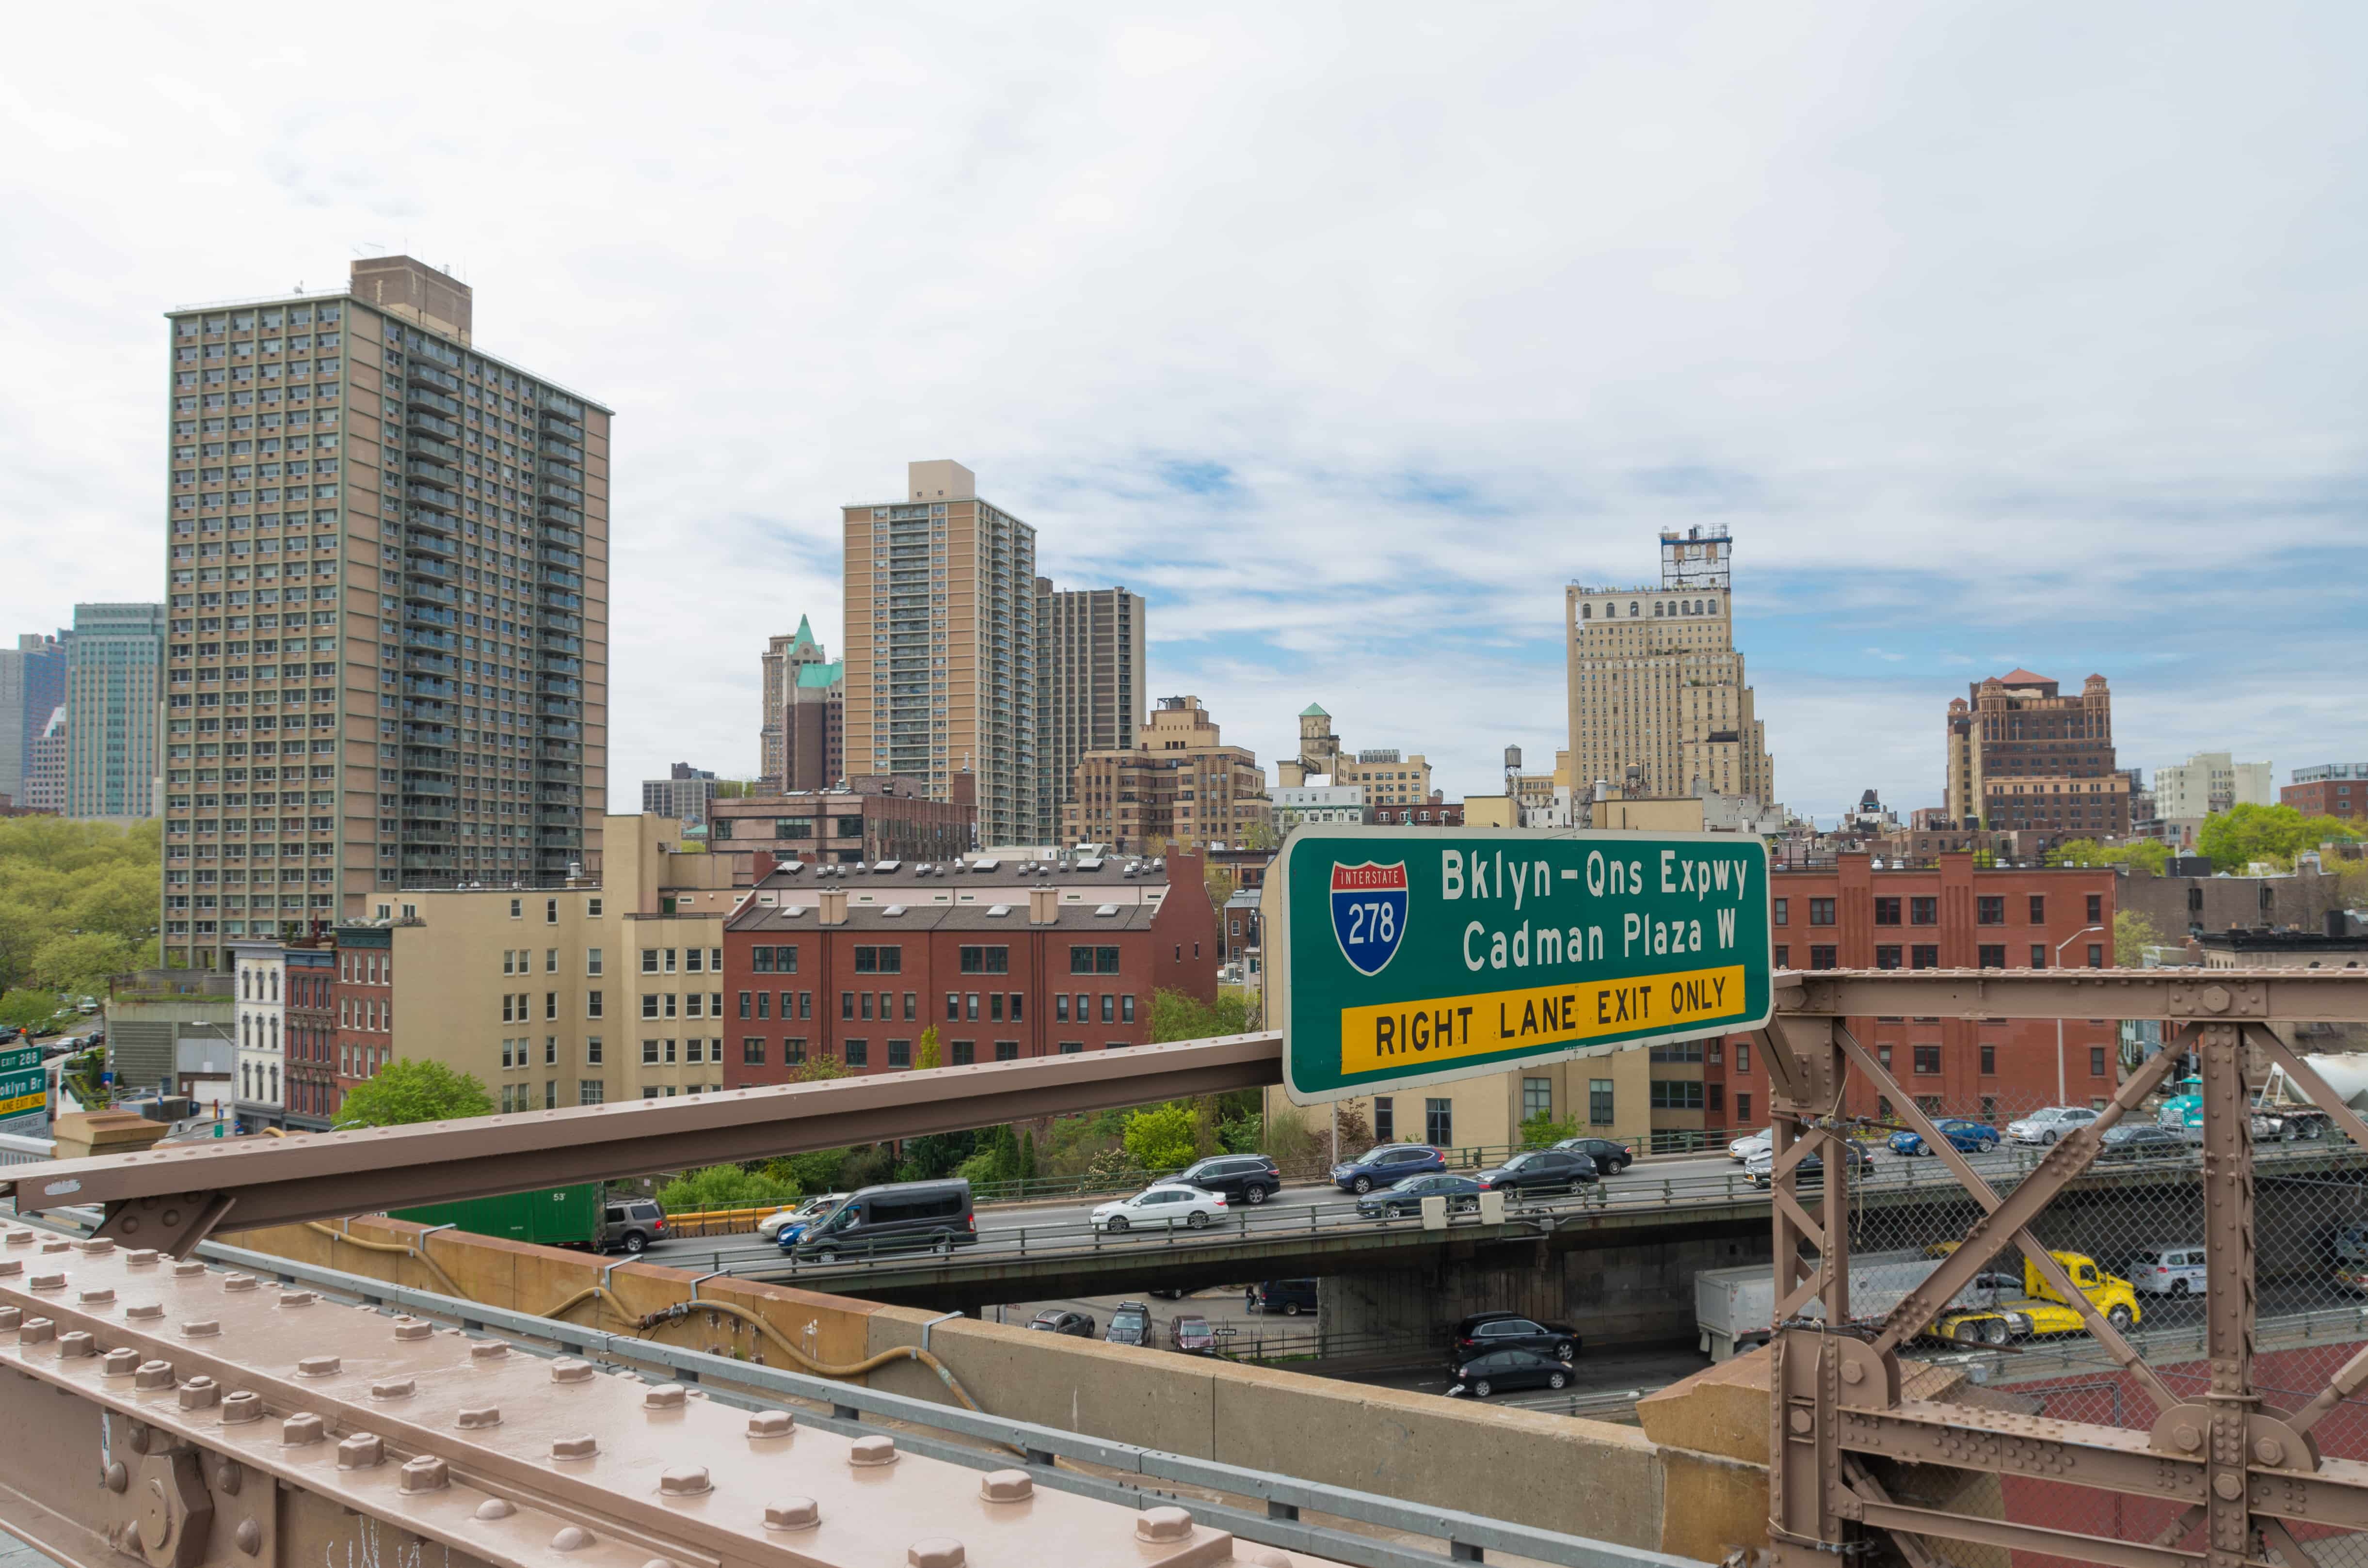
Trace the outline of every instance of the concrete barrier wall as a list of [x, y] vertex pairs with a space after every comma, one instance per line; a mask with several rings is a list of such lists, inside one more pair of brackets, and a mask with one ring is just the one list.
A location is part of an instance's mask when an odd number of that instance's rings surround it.
[[[1764, 1540], [1764, 1478], [1756, 1493], [1726, 1458], [1673, 1453], [1635, 1428], [1333, 1381], [1286, 1371], [1036, 1333], [1016, 1326], [954, 1319], [931, 1329], [930, 1346], [985, 1411], [1054, 1427], [1706, 1560]], [[688, 1301], [695, 1273], [646, 1263], [610, 1265], [592, 1256], [449, 1231], [426, 1238], [427, 1252], [465, 1295], [490, 1305], [541, 1314], [601, 1278], [638, 1315]], [[699, 1296], [745, 1306], [822, 1360], [846, 1366], [894, 1346], [916, 1345], [934, 1314], [748, 1281], [707, 1279]], [[413, 1257], [350, 1245], [303, 1225], [236, 1233], [224, 1239], [238, 1246], [436, 1292], [450, 1289]], [[694, 1312], [649, 1333], [662, 1343], [782, 1364], [777, 1346], [729, 1315]], [[865, 1380], [889, 1391], [944, 1403], [952, 1396], [927, 1369], [900, 1360]], [[350, 1235], [369, 1242], [418, 1245], [424, 1227], [375, 1217], [350, 1221]], [[566, 1314], [573, 1323], [624, 1327], [586, 1301]]]

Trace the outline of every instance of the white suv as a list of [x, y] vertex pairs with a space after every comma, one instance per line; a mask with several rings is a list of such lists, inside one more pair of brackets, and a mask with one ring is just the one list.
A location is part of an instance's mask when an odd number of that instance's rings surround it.
[[2095, 1121], [2099, 1114], [2096, 1110], [2082, 1107], [2054, 1107], [2042, 1109], [2009, 1124], [2008, 1134], [2017, 1143], [2053, 1145], [2061, 1138]]

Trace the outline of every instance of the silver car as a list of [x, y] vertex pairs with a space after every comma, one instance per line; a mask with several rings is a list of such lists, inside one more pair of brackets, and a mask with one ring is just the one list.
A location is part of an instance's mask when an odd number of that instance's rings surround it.
[[2019, 1143], [2052, 1145], [2061, 1138], [2089, 1125], [2097, 1119], [2099, 1113], [2089, 1107], [2058, 1107], [2044, 1108], [2028, 1117], [2011, 1122], [2007, 1129], [2009, 1138]]

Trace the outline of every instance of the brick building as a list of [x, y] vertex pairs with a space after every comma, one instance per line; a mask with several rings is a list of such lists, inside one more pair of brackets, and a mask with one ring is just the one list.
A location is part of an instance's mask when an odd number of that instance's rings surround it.
[[[1832, 869], [1777, 871], [1770, 881], [1778, 969], [2103, 968], [2112, 965], [2117, 875], [2105, 869], [1977, 869], [1971, 855], [1946, 855], [1930, 869], [1873, 870], [1869, 855], [1845, 853]], [[1844, 1024], [1928, 1109], [2007, 1119], [2049, 1103], [2101, 1104], [2118, 1085], [2115, 1019], [2068, 1019], [2064, 1023], [2064, 1096], [2057, 1098], [2057, 1028], [2052, 1020], [1975, 1021], [1963, 1018], [1852, 1017]], [[1662, 1100], [1692, 1102], [1696, 1092], [1675, 1085], [1699, 1075], [1702, 1126], [1720, 1130], [1764, 1126], [1770, 1102], [1765, 1066], [1747, 1035], [1655, 1051], [1656, 1130], [1665, 1125]], [[1880, 1114], [1872, 1088], [1853, 1078], [1849, 1110], [1861, 1116]], [[1664, 1053], [1700, 1061], [1659, 1061]]]
[[796, 862], [766, 869], [724, 925], [725, 1088], [792, 1081], [806, 1062], [828, 1057], [860, 1074], [916, 1066], [925, 1028], [937, 1028], [941, 1067], [1148, 1043], [1155, 992], [1167, 988], [1213, 1000], [1222, 940], [1197, 858], [1186, 855], [1160, 863], [1087, 858], [1066, 867], [983, 858], [928, 871], [908, 864], [846, 875]]
[[342, 1096], [336, 1072], [337, 1033], [336, 973], [336, 952], [325, 943], [310, 939], [290, 944], [285, 950], [285, 1126], [299, 1130], [327, 1131]]
[[393, 932], [387, 926], [343, 925], [336, 928], [335, 1038], [335, 1095], [331, 1113], [333, 1118], [346, 1094], [393, 1059]]
[[2351, 823], [2368, 822], [2368, 763], [2324, 765], [2294, 769], [2292, 782], [2280, 790], [2280, 803], [2294, 807], [2306, 816], [2331, 816]]
[[1946, 718], [1946, 812], [1949, 821], [1998, 830], [2030, 829], [2045, 833], [2051, 844], [2064, 839], [2120, 837], [2130, 831], [2129, 778], [2115, 767], [2109, 684], [2100, 674], [2087, 677], [2078, 696], [2064, 696], [2054, 679], [2019, 669], [1971, 685], [1968, 699], [1952, 699]]
[[750, 857], [761, 851], [778, 861], [792, 858], [837, 864], [868, 864], [883, 860], [948, 862], [977, 847], [977, 813], [973, 774], [960, 770], [951, 775], [951, 800], [931, 800], [922, 780], [894, 776], [859, 776], [848, 788], [713, 801], [710, 805], [709, 853], [736, 857], [734, 883], [747, 885]]
[[1061, 843], [1106, 845], [1123, 854], [1152, 854], [1172, 849], [1197, 857], [1217, 846], [1257, 841], [1275, 825], [1264, 775], [1251, 750], [1222, 743], [1221, 732], [1196, 696], [1163, 697], [1137, 731], [1133, 749], [1085, 753], [1077, 761], [1070, 797], [1063, 807]]
[[1465, 824], [1463, 801], [1447, 801], [1435, 790], [1427, 801], [1409, 804], [1367, 804], [1363, 817], [1369, 824], [1382, 825], [1460, 827]]

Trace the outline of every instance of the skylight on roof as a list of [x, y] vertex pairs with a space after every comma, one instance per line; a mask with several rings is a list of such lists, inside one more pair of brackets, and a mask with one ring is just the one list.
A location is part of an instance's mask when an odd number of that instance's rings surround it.
[[903, 903], [886, 905], [881, 912], [883, 917], [900, 917], [905, 914], [907, 908]]
[[891, 858], [878, 861], [871, 868], [875, 874], [886, 874], [897, 870], [901, 865], [901, 859]]
[[996, 858], [983, 858], [970, 862], [973, 871], [991, 871], [998, 869], [1000, 862]]
[[1119, 913], [1119, 906], [1114, 903], [1104, 903], [1098, 906], [1095, 913], [1098, 917], [1110, 917], [1116, 916]]
[[1008, 917], [1011, 909], [1011, 905], [999, 903], [990, 906], [986, 912], [988, 917], [995, 918]]

